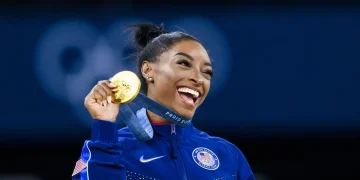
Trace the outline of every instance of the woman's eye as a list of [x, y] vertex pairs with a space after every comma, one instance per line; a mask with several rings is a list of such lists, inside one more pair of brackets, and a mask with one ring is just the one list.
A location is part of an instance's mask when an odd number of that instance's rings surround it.
[[180, 61], [179, 60], [178, 64], [188, 67], [190, 67], [190, 63], [188, 61], [184, 60]]
[[206, 70], [204, 73], [208, 74], [210, 77], [213, 77], [213, 73], [214, 74], [212, 70]]

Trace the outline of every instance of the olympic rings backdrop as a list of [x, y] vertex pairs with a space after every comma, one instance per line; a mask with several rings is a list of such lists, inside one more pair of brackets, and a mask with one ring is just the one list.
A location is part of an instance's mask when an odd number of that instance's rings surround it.
[[215, 68], [215, 76], [211, 84], [211, 92], [204, 104], [196, 113], [194, 122], [199, 128], [212, 132], [220, 127], [227, 129], [227, 133], [245, 134], [249, 136], [267, 136], [303, 134], [317, 132], [332, 134], [341, 131], [357, 131], [360, 126], [360, 103], [359, 66], [360, 14], [355, 12], [334, 12], [331, 8], [320, 12], [307, 9], [296, 11], [264, 11], [258, 12], [235, 7], [216, 11], [196, 9], [198, 13], [186, 13], [174, 10], [164, 17], [160, 12], [148, 12], [145, 8], [135, 15], [133, 11], [115, 8], [94, 11], [83, 9], [75, 9], [71, 11], [40, 11], [26, 12], [26, 18], [19, 14], [5, 13], [0, 20], [0, 43], [3, 66], [2, 70], [4, 85], [17, 87], [10, 94], [2, 97], [9, 109], [0, 114], [2, 121], [0, 128], [2, 134], [32, 138], [73, 137], [78, 133], [88, 132], [92, 120], [83, 105], [83, 99], [97, 80], [107, 79], [121, 70], [134, 70], [134, 62], [131, 55], [135, 50], [131, 43], [130, 34], [123, 30], [127, 24], [135, 22], [153, 22], [159, 24], [163, 22], [168, 30], [183, 30], [197, 36], [209, 51]]
[[[360, 6], [341, 5], [345, 0], [338, 4], [317, 4], [318, 1], [309, 1], [315, 5], [301, 6], [299, 1], [275, 1], [266, 1], [269, 6], [226, 5], [226, 1], [181, 1], [182, 5], [170, 4], [177, 0], [158, 2], [160, 1], [127, 0], [122, 4], [113, 4], [109, 1], [93, 4], [89, 1], [35, 1], [27, 3], [0, 1], [0, 10], [1, 109], [0, 118], [0, 179], [69, 179], [85, 140], [90, 138], [92, 119], [83, 104], [84, 98], [97, 81], [109, 78], [119, 71], [126, 70], [135, 71], [133, 55], [136, 49], [133, 45], [129, 31], [124, 29], [128, 23], [141, 22], [164, 23], [167, 31], [181, 30], [192, 34], [202, 41], [213, 62], [215, 75], [211, 83], [211, 91], [204, 103], [195, 113], [194, 122], [195, 126], [211, 135], [222, 137], [239, 147], [247, 158], [258, 180], [335, 179], [358, 179], [360, 124]], [[119, 128], [124, 125], [119, 121]]]

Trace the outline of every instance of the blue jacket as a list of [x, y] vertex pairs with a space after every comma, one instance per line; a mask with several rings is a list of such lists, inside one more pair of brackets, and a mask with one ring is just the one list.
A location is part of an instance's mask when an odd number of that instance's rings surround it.
[[[169, 124], [158, 125], [152, 124], [154, 131], [154, 136], [152, 140], [145, 142], [138, 142], [127, 127], [123, 128], [118, 131], [115, 123], [98, 120], [94, 120], [93, 124], [91, 140], [85, 141], [79, 161], [73, 175], [73, 180], [107, 180], [138, 179], [151, 180], [158, 179], [173, 180], [178, 179], [185, 180], [203, 180], [207, 179], [236, 180], [254, 180], [255, 178], [246, 159], [240, 150], [233, 144], [221, 138], [211, 136], [197, 129], [191, 124], [184, 128]], [[147, 118], [145, 110], [143, 108], [137, 115], [138, 117]], [[77, 174], [76, 170], [80, 171]]]

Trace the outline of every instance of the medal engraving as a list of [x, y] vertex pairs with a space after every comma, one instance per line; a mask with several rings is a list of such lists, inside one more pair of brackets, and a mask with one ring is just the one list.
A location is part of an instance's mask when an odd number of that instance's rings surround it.
[[110, 80], [113, 83], [117, 86], [113, 91], [114, 93], [113, 99], [114, 103], [123, 104], [125, 104], [131, 102], [138, 94], [140, 90], [141, 84], [139, 79], [136, 74], [130, 71], [121, 71], [112, 77]]

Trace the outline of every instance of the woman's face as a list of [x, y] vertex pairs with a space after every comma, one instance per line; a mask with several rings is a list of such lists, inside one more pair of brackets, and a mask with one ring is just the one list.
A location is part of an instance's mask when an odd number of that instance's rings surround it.
[[209, 91], [212, 74], [212, 66], [207, 52], [201, 44], [195, 41], [187, 40], [178, 43], [169, 50], [160, 55], [159, 59], [154, 63], [143, 63], [143, 70], [148, 76], [153, 78], [153, 82], [148, 83], [148, 96], [158, 102], [173, 110], [187, 118], [191, 118], [199, 106], [205, 99]]

